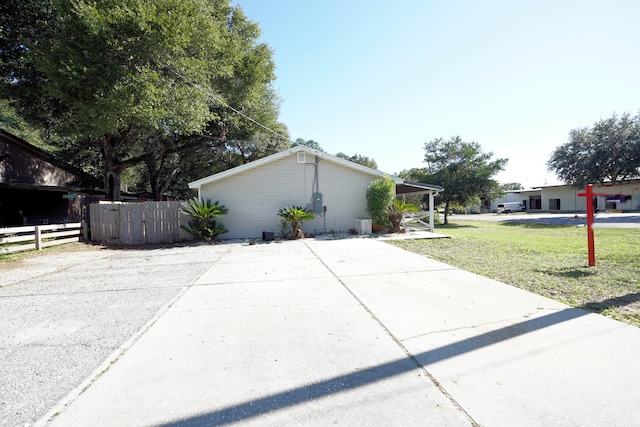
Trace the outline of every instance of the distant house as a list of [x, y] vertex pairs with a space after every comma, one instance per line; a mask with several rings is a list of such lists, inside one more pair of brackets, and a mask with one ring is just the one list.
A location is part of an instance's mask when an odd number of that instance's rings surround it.
[[[189, 187], [198, 191], [198, 196], [204, 200], [218, 201], [229, 209], [229, 213], [219, 220], [230, 230], [223, 238], [250, 238], [262, 236], [262, 232], [271, 232], [278, 236], [280, 227], [280, 219], [277, 215], [278, 211], [285, 206], [294, 205], [312, 209], [316, 214], [314, 220], [303, 223], [302, 231], [306, 234], [319, 234], [327, 232], [347, 232], [355, 227], [356, 219], [370, 218], [366, 208], [366, 191], [371, 181], [386, 175], [384, 173], [335, 156], [300, 145], [264, 158], [190, 183]], [[440, 186], [409, 182], [397, 177], [390, 176], [396, 184], [396, 194], [429, 194], [433, 205], [433, 196], [444, 190]]]
[[[529, 190], [510, 191], [500, 198], [490, 202], [490, 211], [495, 212], [498, 204], [504, 202], [520, 202], [524, 204], [528, 212], [586, 212], [586, 199], [577, 194], [584, 192], [584, 188], [578, 188], [568, 185], [551, 185]], [[604, 185], [598, 184], [594, 185], [594, 193], [604, 194], [594, 198], [594, 208], [603, 211], [607, 210], [622, 211], [640, 211], [640, 179], [633, 179], [614, 184]]]
[[101, 192], [92, 190], [96, 184], [96, 179], [57, 160], [50, 154], [5, 131], [0, 128], [0, 227], [81, 221], [88, 218], [87, 204], [104, 197]]

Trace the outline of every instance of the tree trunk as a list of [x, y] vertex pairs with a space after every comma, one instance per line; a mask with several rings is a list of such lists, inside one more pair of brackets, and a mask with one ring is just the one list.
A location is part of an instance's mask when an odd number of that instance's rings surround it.
[[447, 225], [448, 223], [448, 218], [449, 206], [449, 202], [447, 202], [445, 203], [444, 216], [444, 224]]
[[121, 201], [121, 171], [116, 167], [109, 169], [105, 167], [104, 174], [104, 183], [105, 199], [109, 201]]
[[118, 134], [111, 134], [105, 135], [98, 140], [101, 149], [103, 165], [103, 172], [105, 199], [109, 201], [121, 201], [121, 175], [124, 165], [117, 160], [115, 150], [127, 137], [132, 128], [130, 128]]

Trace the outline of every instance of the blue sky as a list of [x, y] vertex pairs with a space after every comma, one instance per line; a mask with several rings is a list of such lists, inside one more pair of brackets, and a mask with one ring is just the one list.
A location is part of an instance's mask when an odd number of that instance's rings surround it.
[[234, 0], [262, 30], [262, 40], [272, 47], [277, 68], [275, 85], [282, 99], [280, 121], [288, 126], [291, 138], [314, 139], [329, 153], [361, 154], [376, 159], [380, 170], [391, 174], [414, 167], [423, 167], [424, 142], [458, 135], [465, 141], [477, 141], [485, 151], [509, 160], [506, 170], [495, 177], [501, 182], [519, 182], [528, 187], [558, 183], [557, 177], [546, 169], [546, 162], [555, 147], [566, 142], [571, 129], [591, 125], [597, 120], [626, 112], [636, 115], [640, 110], [640, 0], [473, 1], [370, 1]]

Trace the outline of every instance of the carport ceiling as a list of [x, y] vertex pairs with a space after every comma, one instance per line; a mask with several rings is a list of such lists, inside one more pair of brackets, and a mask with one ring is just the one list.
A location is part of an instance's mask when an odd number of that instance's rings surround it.
[[409, 181], [404, 181], [401, 183], [396, 184], [396, 194], [419, 194], [438, 193], [443, 192], [444, 188], [440, 186], [422, 183], [413, 182]]

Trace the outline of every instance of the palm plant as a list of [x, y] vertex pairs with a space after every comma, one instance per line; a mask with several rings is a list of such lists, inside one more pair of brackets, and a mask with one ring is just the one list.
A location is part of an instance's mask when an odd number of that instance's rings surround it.
[[308, 221], [314, 219], [314, 214], [310, 211], [301, 207], [297, 206], [288, 206], [279, 210], [278, 215], [290, 224], [293, 232], [293, 238], [295, 239], [299, 238], [299, 228], [303, 221]]
[[213, 240], [218, 236], [228, 231], [224, 225], [219, 223], [215, 219], [227, 213], [228, 209], [224, 205], [220, 205], [218, 201], [213, 203], [208, 199], [205, 201], [195, 197], [182, 204], [181, 211], [191, 218], [186, 226], [181, 224], [180, 228], [196, 237], [209, 242]]
[[401, 232], [401, 224], [405, 213], [410, 212], [416, 212], [420, 210], [415, 204], [407, 202], [401, 199], [394, 199], [388, 215], [391, 226], [391, 230], [395, 233]]

